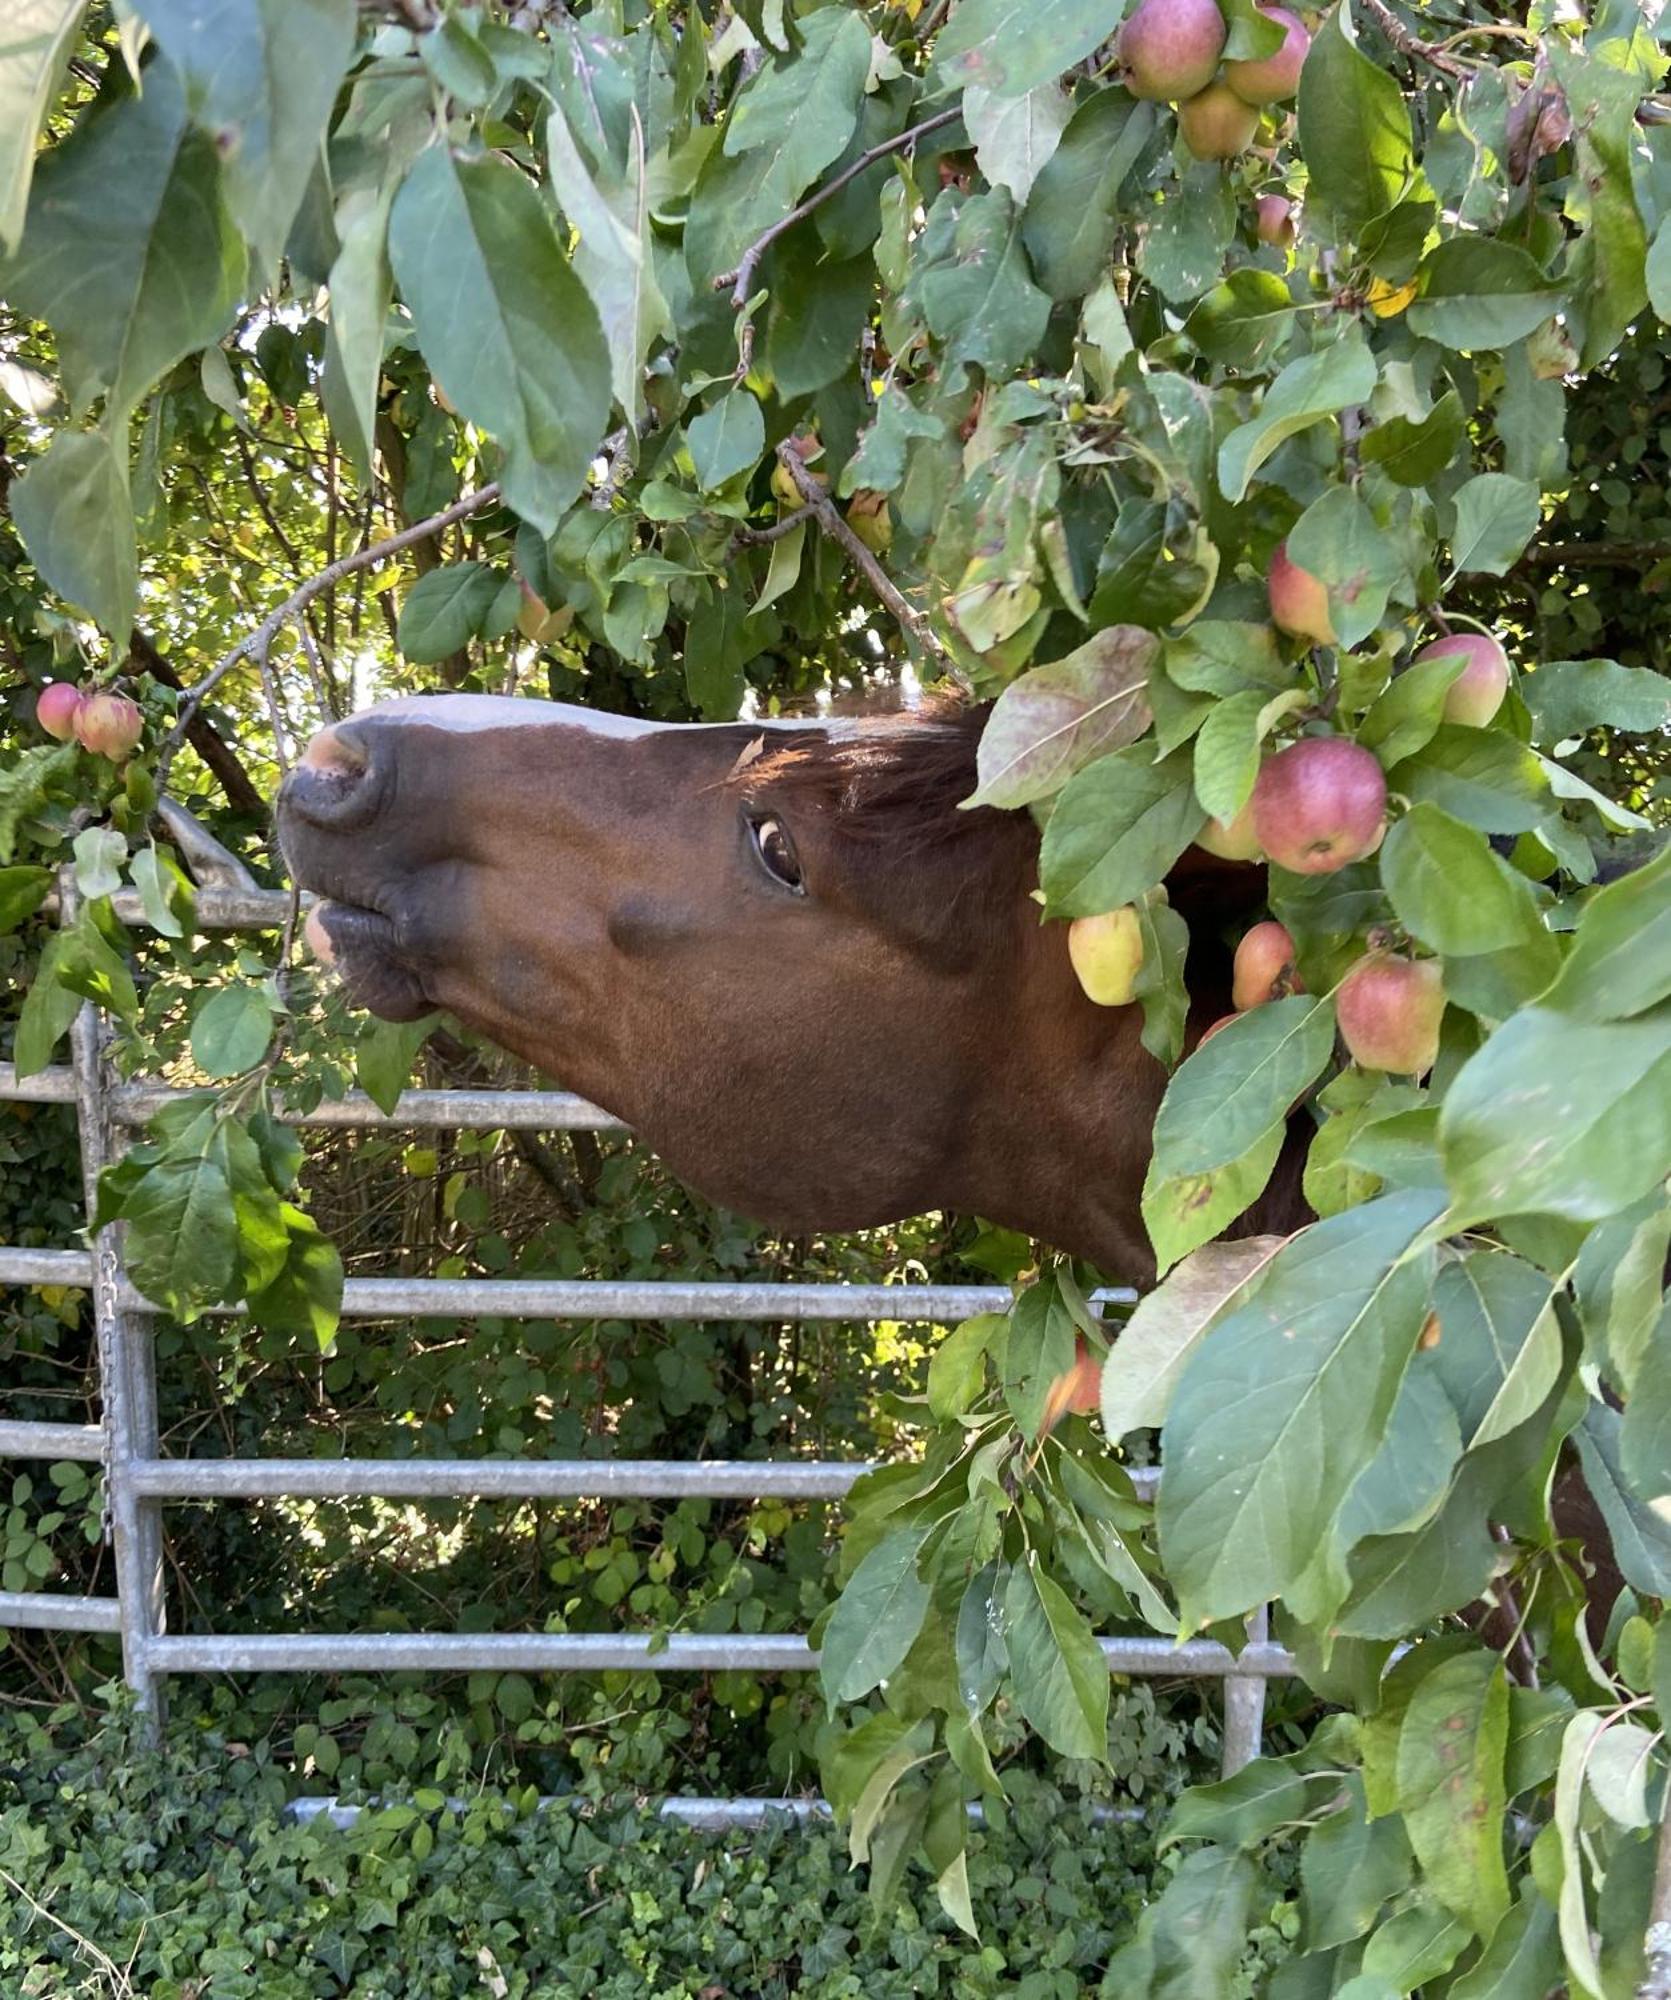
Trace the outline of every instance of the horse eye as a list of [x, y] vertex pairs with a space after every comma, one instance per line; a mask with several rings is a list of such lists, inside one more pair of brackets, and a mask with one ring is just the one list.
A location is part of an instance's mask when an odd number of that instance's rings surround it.
[[767, 816], [749, 821], [750, 832], [756, 855], [767, 872], [781, 885], [798, 894], [805, 894], [803, 877], [793, 841], [779, 820], [774, 817]]

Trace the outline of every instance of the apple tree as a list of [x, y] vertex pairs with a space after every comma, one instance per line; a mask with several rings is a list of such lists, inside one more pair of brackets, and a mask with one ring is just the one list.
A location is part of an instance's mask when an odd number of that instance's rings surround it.
[[[1162, 1278], [1122, 1327], [1089, 1312], [1087, 1271], [1025, 1254], [1014, 1309], [949, 1332], [912, 1409], [921, 1448], [860, 1484], [822, 1643], [827, 1786], [882, 1899], [919, 1858], [965, 1923], [967, 1812], [1036, 1741], [1067, 1760], [1104, 1757], [1109, 1684], [1096, 1629], [1242, 1639], [1268, 1603], [1304, 1688], [1277, 1753], [1178, 1801], [1164, 1829], [1177, 1869], [1108, 1974], [1121, 1995], [1235, 1992], [1256, 1927], [1293, 1942], [1273, 1995], [1671, 1993], [1671, 1868], [1663, 1723], [1671, 1681], [1671, 1315], [1671, 857], [1661, 848], [1671, 683], [1646, 589], [1671, 551], [1592, 524], [1665, 499], [1660, 315], [1671, 315], [1671, 113], [1657, 9], [1340, 1], [1322, 14], [1238, 1], [1005, 0], [612, 0], [569, 6], [32, 0], [0, 29], [0, 381], [14, 408], [1, 571], [19, 686], [0, 781], [0, 908], [22, 923], [73, 854], [80, 912], [46, 949], [19, 1028], [18, 1064], [39, 1067], [88, 993], [154, 1056], [195, 977], [187, 890], [151, 830], [158, 787], [224, 807], [226, 737], [266, 780], [288, 729], [338, 711], [360, 685], [522, 688], [707, 719], [881, 670], [947, 680], [990, 703], [976, 797], [1040, 821], [1043, 918], [1065, 923], [1092, 999], [1142, 1008], [1146, 1047], [1171, 1069], [1143, 1205]], [[198, 1005], [189, 1052], [215, 1093], [157, 1133], [110, 1184], [153, 1294], [180, 1311], [243, 1295], [330, 1335], [332, 1258], [294, 1201], [265, 1092], [347, 1078], [344, 1034], [256, 962]], [[1239, 942], [1235, 1013], [1185, 1050], [1185, 934], [1163, 880], [1189, 845], [1268, 866], [1269, 913]], [[287, 490], [288, 588], [236, 605], [202, 554], [237, 461], [257, 495]], [[1290, 1239], [1219, 1240], [1267, 1182], [1293, 1114], [1309, 1121], [1308, 1226]], [[127, 881], [163, 938], [136, 987], [109, 895]], [[1554, 1492], [1588, 1492], [1623, 1589], [1553, 1519]], [[147, 678], [134, 633], [155, 627], [181, 670]], [[1166, 1470], [1152, 1505], [1129, 1475], [1156, 1448]], [[395, 1087], [408, 1051], [379, 1040], [371, 1067]], [[327, 622], [366, 591], [387, 621]], [[186, 1204], [221, 1219], [183, 1242]]]

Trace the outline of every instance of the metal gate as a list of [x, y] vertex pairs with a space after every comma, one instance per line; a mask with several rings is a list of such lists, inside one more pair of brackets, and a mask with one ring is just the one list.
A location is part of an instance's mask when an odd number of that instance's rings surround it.
[[[102, 1414], [99, 1426], [0, 1420], [0, 1457], [101, 1463], [116, 1576], [113, 1596], [0, 1591], [0, 1626], [119, 1634], [125, 1679], [153, 1728], [161, 1718], [161, 1679], [182, 1672], [429, 1670], [806, 1672], [819, 1664], [804, 1635], [352, 1633], [169, 1634], [164, 1614], [161, 1511], [168, 1500], [263, 1497], [840, 1499], [868, 1467], [856, 1461], [191, 1459], [160, 1454], [151, 1307], [127, 1279], [116, 1225], [100, 1231], [89, 1249], [0, 1248], [0, 1284], [86, 1286], [93, 1295]], [[489, 1314], [506, 1318], [945, 1322], [1010, 1307], [1008, 1287], [893, 1284], [360, 1278], [345, 1282], [344, 1318]], [[0, 1100], [74, 1103], [89, 1210], [100, 1170], [176, 1089], [116, 1080], [104, 1055], [105, 1024], [89, 1002], [71, 1027], [71, 1064], [22, 1080], [0, 1063]], [[1224, 1680], [1223, 1766], [1228, 1775], [1258, 1755], [1266, 1679], [1294, 1673], [1293, 1656], [1268, 1640], [1264, 1613], [1249, 1620], [1249, 1642], [1238, 1655], [1214, 1641], [1117, 1636], [1099, 1639], [1111, 1673]], [[358, 1092], [285, 1121], [314, 1127], [623, 1130], [618, 1121], [580, 1098], [556, 1091], [407, 1090], [389, 1116]], [[291, 899], [281, 892], [212, 886], [197, 891], [198, 930], [274, 929], [283, 924]], [[705, 1801], [707, 1824], [754, 1824], [760, 1800]], [[143, 923], [136, 894], [113, 898], [123, 922]], [[64, 871], [60, 916], [74, 909], [73, 876]]]

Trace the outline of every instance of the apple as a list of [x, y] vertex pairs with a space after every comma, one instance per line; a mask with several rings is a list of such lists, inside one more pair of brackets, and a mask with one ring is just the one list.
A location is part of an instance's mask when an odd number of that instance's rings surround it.
[[1284, 926], [1273, 919], [1254, 925], [1238, 944], [1233, 961], [1232, 1004], [1240, 1013], [1289, 994], [1305, 990], [1296, 972], [1294, 940]]
[[1140, 98], [1168, 102], [1195, 96], [1214, 78], [1228, 32], [1216, 0], [1142, 0], [1119, 31], [1118, 52], [1131, 93]]
[[1284, 41], [1272, 55], [1263, 58], [1234, 60], [1225, 63], [1225, 83], [1240, 97], [1254, 106], [1293, 98], [1297, 90], [1301, 70], [1311, 39], [1301, 20], [1288, 9], [1277, 6], [1260, 6], [1259, 13], [1286, 29]]
[[857, 489], [849, 500], [846, 517], [847, 523], [859, 541], [876, 555], [884, 554], [891, 545], [893, 527], [887, 494], [870, 489]]
[[1445, 722], [1484, 728], [1495, 717], [1507, 691], [1510, 676], [1507, 655], [1496, 638], [1488, 634], [1464, 631], [1446, 635], [1415, 654], [1415, 661], [1462, 657], [1467, 662], [1461, 675], [1446, 690], [1442, 713]]
[[1259, 123], [1259, 112], [1223, 83], [1216, 81], [1178, 106], [1179, 128], [1188, 150], [1200, 161], [1229, 160], [1244, 151], [1252, 141]]
[[1291, 246], [1295, 239], [1292, 203], [1285, 197], [1273, 194], [1258, 197], [1256, 204], [1256, 233], [1260, 242], [1285, 248]]
[[143, 717], [136, 703], [125, 696], [107, 691], [94, 694], [81, 702], [74, 717], [74, 734], [84, 748], [115, 761], [126, 757], [137, 746], [143, 731]]
[[[787, 445], [801, 460], [811, 480], [821, 487], [828, 488], [828, 474], [814, 469], [809, 462], [823, 454], [822, 441], [811, 433], [799, 433], [786, 440]], [[770, 483], [773, 493], [789, 506], [797, 508], [807, 503], [792, 474], [779, 460], [774, 465]]]
[[1316, 644], [1333, 644], [1336, 638], [1330, 619], [1326, 586], [1318, 577], [1289, 560], [1285, 540], [1273, 553], [1268, 574], [1269, 597], [1273, 622], [1288, 635], [1307, 639]]
[[1074, 1363], [1052, 1382], [1046, 1393], [1039, 1433], [1041, 1437], [1049, 1434], [1065, 1414], [1088, 1414], [1097, 1412], [1101, 1406], [1101, 1380], [1104, 1360], [1093, 1351], [1081, 1333], [1076, 1338]]
[[1210, 1024], [1200, 1037], [1196, 1045], [1198, 1049], [1205, 1046], [1216, 1034], [1241, 1017], [1237, 1013], [1233, 1012], [1220, 1017]]
[[1279, 865], [1302, 874], [1329, 874], [1374, 851], [1383, 836], [1387, 793], [1384, 775], [1373, 753], [1345, 737], [1304, 737], [1265, 761], [1256, 780], [1251, 800], [1255, 830], [1268, 857]]
[[1354, 965], [1341, 982], [1336, 995], [1338, 1026], [1349, 1053], [1361, 1066], [1402, 1074], [1419, 1075], [1432, 1067], [1438, 1053], [1441, 1020], [1445, 1007], [1440, 964], [1435, 960], [1413, 960], [1389, 953], [1371, 953]]
[[1088, 998], [1102, 1007], [1128, 1005], [1134, 997], [1136, 979], [1143, 963], [1144, 949], [1137, 909], [1128, 904], [1115, 910], [1074, 920], [1069, 927], [1069, 956], [1080, 984]]
[[1210, 817], [1204, 828], [1196, 835], [1194, 844], [1214, 857], [1235, 861], [1256, 861], [1264, 858], [1252, 821], [1251, 798], [1229, 822]]
[[38, 695], [35, 711], [37, 722], [46, 734], [60, 742], [68, 742], [75, 733], [76, 716], [82, 704], [82, 695], [74, 684], [63, 682], [51, 682]]

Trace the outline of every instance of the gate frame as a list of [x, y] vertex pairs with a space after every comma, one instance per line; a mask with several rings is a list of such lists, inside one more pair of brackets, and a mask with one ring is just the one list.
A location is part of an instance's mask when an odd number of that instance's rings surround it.
[[[291, 1633], [169, 1635], [163, 1586], [162, 1503], [181, 1499], [270, 1497], [839, 1499], [871, 1467], [864, 1461], [452, 1460], [167, 1458], [160, 1454], [152, 1322], [159, 1312], [132, 1286], [123, 1263], [120, 1224], [106, 1225], [84, 1251], [0, 1248], [0, 1285], [65, 1284], [92, 1292], [102, 1421], [94, 1426], [0, 1419], [0, 1457], [98, 1462], [105, 1472], [106, 1537], [114, 1547], [115, 1595], [0, 1591], [0, 1627], [110, 1633], [121, 1638], [124, 1676], [152, 1737], [161, 1730], [164, 1676], [187, 1672], [519, 1669], [534, 1671], [814, 1671], [819, 1661], [803, 1634]], [[1009, 1287], [669, 1281], [347, 1279], [344, 1318], [487, 1314], [504, 1318], [882, 1321], [951, 1321], [1012, 1305]], [[1227, 1777], [1258, 1756], [1267, 1680], [1295, 1675], [1293, 1654], [1270, 1641], [1265, 1608], [1248, 1617], [1248, 1642], [1239, 1654], [1213, 1641], [1101, 1636], [1109, 1671], [1134, 1676], [1223, 1680], [1222, 1770]], [[123, 1151], [123, 1136], [183, 1090], [116, 1080], [107, 1059], [105, 1022], [87, 1001], [71, 1026], [71, 1063], [22, 1080], [0, 1063], [0, 1101], [75, 1104], [88, 1214], [92, 1213], [100, 1170]], [[557, 1091], [407, 1090], [387, 1115], [361, 1093], [281, 1118], [288, 1124], [340, 1129], [625, 1130], [620, 1121], [575, 1095]], [[212, 885], [197, 890], [193, 924], [197, 930], [278, 929], [293, 906], [287, 892]], [[706, 1825], [755, 1825], [761, 1800], [703, 1801]], [[63, 869], [58, 901], [61, 922], [78, 907], [72, 868]], [[111, 900], [124, 923], [144, 923], [137, 895], [122, 891]], [[1159, 1473], [1133, 1472], [1140, 1492], [1152, 1496]], [[1125, 1303], [1136, 1295], [1120, 1288], [1096, 1296]]]

